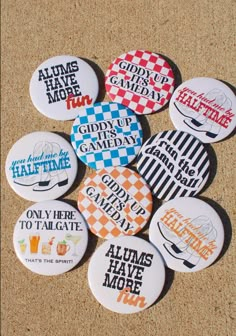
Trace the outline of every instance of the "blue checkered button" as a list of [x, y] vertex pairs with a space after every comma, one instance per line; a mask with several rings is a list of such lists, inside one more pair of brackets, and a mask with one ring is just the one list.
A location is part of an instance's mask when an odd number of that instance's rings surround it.
[[73, 124], [71, 134], [71, 142], [79, 159], [93, 169], [101, 169], [105, 167], [116, 166], [125, 166], [131, 162], [136, 156], [141, 148], [143, 136], [142, 128], [137, 116], [129, 109], [124, 106], [123, 105], [111, 102], [102, 102], [80, 110], [78, 115]]

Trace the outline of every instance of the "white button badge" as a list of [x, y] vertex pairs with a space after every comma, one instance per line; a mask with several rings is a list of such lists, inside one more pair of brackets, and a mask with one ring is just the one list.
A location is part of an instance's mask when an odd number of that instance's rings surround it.
[[72, 56], [65, 55], [63, 56], [57, 56], [44, 61], [34, 72], [30, 82], [30, 95], [33, 103], [39, 112], [52, 119], [59, 120], [70, 120], [75, 118], [79, 113], [79, 108], [86, 107], [94, 103], [97, 97], [99, 89], [98, 80], [94, 71], [90, 65], [82, 59]]
[[57, 275], [68, 271], [77, 265], [82, 258], [86, 250], [88, 241], [88, 231], [84, 220], [80, 213], [74, 208], [68, 204], [60, 201], [52, 201], [38, 202], [25, 210], [18, 220], [15, 226], [13, 240], [15, 251], [17, 256], [24, 266], [33, 272], [43, 275]]
[[58, 198], [67, 192], [74, 182], [77, 172], [78, 163], [77, 158], [71, 145], [62, 137], [54, 133], [48, 132], [33, 132], [24, 136], [13, 145], [8, 154], [5, 167], [7, 179], [13, 190], [20, 196], [28, 200], [38, 202]]
[[160, 207], [154, 215], [150, 224], [149, 235], [150, 240], [158, 249], [162, 255], [168, 267], [176, 271], [183, 272], [195, 272], [204, 269], [214, 262], [220, 254], [224, 240], [224, 231], [222, 221], [214, 209], [204, 201], [194, 198], [186, 197], [172, 200], [165, 203]]
[[154, 303], [161, 293], [164, 285], [165, 277], [165, 270], [162, 258], [158, 252], [151, 244], [140, 238], [129, 236], [124, 236], [108, 240], [97, 249], [91, 258], [88, 271], [88, 277], [89, 285], [94, 296], [105, 308], [118, 313], [129, 314], [138, 312], [144, 310]]
[[175, 91], [170, 101], [169, 111], [171, 119], [175, 127], [180, 130], [185, 131], [195, 136], [205, 143], [211, 143], [219, 141], [225, 138], [235, 129], [236, 123], [235, 109], [236, 107], [236, 99], [234, 93], [230, 88], [220, 81], [215, 79], [201, 77], [203, 78], [193, 78], [181, 84]]

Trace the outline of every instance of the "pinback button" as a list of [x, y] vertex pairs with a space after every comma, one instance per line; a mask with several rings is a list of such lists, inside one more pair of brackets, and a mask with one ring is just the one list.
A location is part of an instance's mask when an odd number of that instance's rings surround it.
[[150, 217], [152, 209], [152, 195], [146, 183], [136, 172], [124, 167], [112, 167], [93, 172], [86, 180], [79, 190], [78, 203], [78, 207], [86, 220], [91, 231], [96, 235], [105, 239], [116, 237], [123, 235], [134, 235], [144, 227]]
[[219, 255], [223, 246], [224, 238], [224, 229], [220, 218], [214, 209], [205, 202], [194, 198], [186, 197], [172, 200], [167, 202], [157, 210], [152, 219], [149, 230], [149, 239], [158, 249], [162, 255], [168, 267], [176, 271], [185, 272], [193, 272], [201, 270], [207, 267], [215, 261]]
[[82, 258], [86, 250], [88, 241], [88, 232], [87, 227], [80, 213], [73, 207], [63, 202], [53, 201], [40, 202], [33, 205], [24, 211], [18, 220], [15, 226], [13, 237], [14, 248], [17, 256], [24, 266], [33, 272], [43, 275], [57, 275], [68, 271], [77, 265]]
[[169, 64], [160, 55], [144, 50], [134, 50], [120, 56], [113, 61], [106, 74], [105, 81], [106, 90], [111, 100], [124, 105], [128, 107], [138, 114], [149, 114], [157, 111], [164, 107], [169, 100], [174, 90], [174, 74]]
[[34, 132], [24, 136], [16, 142], [10, 150], [7, 157], [5, 167], [6, 175], [8, 182], [14, 191], [20, 196], [28, 200], [38, 202], [57, 198], [66, 193], [72, 185], [76, 176], [78, 163], [77, 158], [71, 145], [63, 138], [55, 133], [47, 132]]
[[94, 71], [90, 65], [81, 59], [73, 56], [64, 55], [62, 56], [57, 56], [44, 61], [35, 71], [32, 76], [30, 83], [30, 95], [33, 103], [37, 110], [49, 118], [57, 120], [70, 120], [75, 118], [79, 113], [79, 108], [81, 108], [93, 104], [97, 97], [99, 89], [98, 80]]
[[108, 102], [102, 102], [81, 110], [74, 122], [71, 133], [71, 142], [80, 160], [93, 169], [99, 169], [112, 166], [124, 166], [131, 162], [137, 155], [141, 147], [143, 135], [141, 125], [136, 115], [131, 110], [120, 104]]
[[236, 110], [236, 100], [233, 91], [223, 83], [215, 79], [202, 77], [204, 78], [193, 78], [181, 84], [175, 91], [171, 99], [169, 109], [170, 117], [173, 123], [176, 128], [187, 132], [195, 136], [205, 143], [212, 143], [224, 139], [235, 129], [236, 123], [235, 108]]
[[209, 175], [209, 161], [208, 154], [201, 142], [193, 136], [187, 133], [180, 131], [173, 131], [172, 130], [158, 133], [147, 140], [142, 147], [137, 159], [137, 167], [138, 171], [148, 184], [153, 194], [159, 199], [168, 200], [177, 197], [192, 196], [199, 192], [205, 184]]
[[102, 244], [94, 253], [90, 261], [88, 271], [88, 280], [90, 288], [97, 301], [102, 304], [105, 308], [118, 313], [127, 314], [135, 313], [144, 310], [154, 303], [161, 293], [164, 285], [165, 277], [165, 268], [162, 258], [156, 249], [149, 243], [142, 239], [135, 237], [125, 236], [109, 240]]

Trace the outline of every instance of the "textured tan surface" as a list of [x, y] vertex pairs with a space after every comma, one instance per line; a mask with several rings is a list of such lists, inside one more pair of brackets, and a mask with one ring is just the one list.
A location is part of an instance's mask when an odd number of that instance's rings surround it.
[[[234, 317], [235, 283], [235, 189], [233, 181], [235, 177], [235, 136], [213, 145], [217, 160], [216, 174], [211, 184], [201, 195], [215, 201], [221, 208], [221, 212], [226, 228], [226, 242], [223, 257], [211, 267], [195, 274], [167, 273], [167, 283], [161, 300], [144, 312], [128, 316], [116, 314], [106, 310], [96, 302], [89, 290], [86, 275], [89, 260], [96, 246], [102, 242], [91, 236], [88, 250], [81, 266], [66, 274], [54, 277], [46, 277], [35, 275], [22, 266], [14, 254], [12, 243], [12, 235], [15, 222], [22, 212], [32, 203], [18, 197], [8, 185], [3, 171], [6, 155], [13, 143], [23, 135], [32, 131], [43, 130], [70, 133], [72, 121], [62, 122], [50, 120], [36, 111], [31, 102], [28, 91], [29, 82], [33, 71], [44, 60], [55, 55], [68, 54], [86, 58], [96, 63], [104, 72], [114, 58], [127, 51], [140, 48], [163, 54], [173, 60], [180, 70], [183, 80], [198, 76], [207, 76], [221, 79], [236, 85], [235, 60], [235, 2], [228, 0], [175, 1], [157, 0], [110, 1], [40, 0], [23, 1], [17, 0], [2, 0], [2, 133], [1, 137], [2, 153], [2, 222], [1, 226], [2, 240], [2, 301], [2, 336], [38, 336], [85, 336], [89, 335], [106, 336], [136, 335], [159, 336], [233, 336], [235, 329]], [[163, 129], [173, 129], [167, 110], [147, 117], [152, 135]], [[79, 181], [72, 192], [67, 194], [63, 199], [72, 200], [75, 206]], [[230, 243], [230, 222], [233, 228], [233, 235]], [[80, 163], [80, 169], [84, 171]]]

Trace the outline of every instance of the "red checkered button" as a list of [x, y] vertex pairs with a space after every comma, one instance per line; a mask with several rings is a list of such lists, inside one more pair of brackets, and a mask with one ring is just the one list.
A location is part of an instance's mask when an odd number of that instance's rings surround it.
[[106, 74], [105, 83], [107, 93], [112, 101], [114, 101], [128, 107], [138, 114], [149, 114], [158, 111], [169, 101], [174, 90], [174, 74], [169, 64], [161, 56], [148, 51], [140, 50], [135, 50], [122, 55], [114, 60], [112, 64], [110, 65]]

